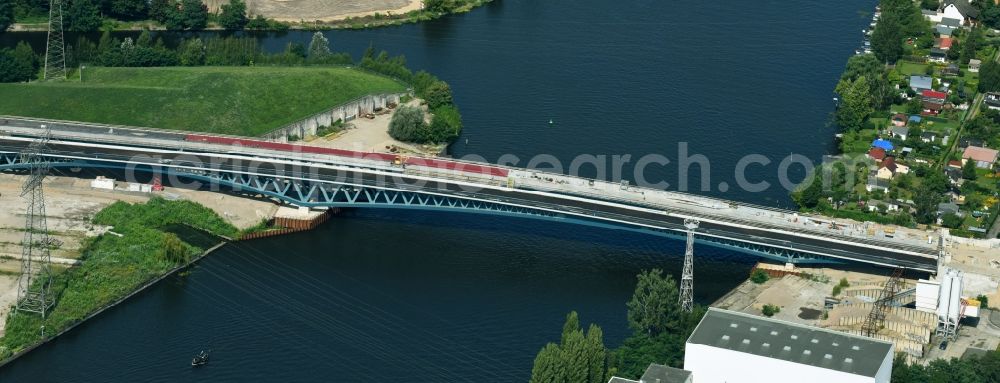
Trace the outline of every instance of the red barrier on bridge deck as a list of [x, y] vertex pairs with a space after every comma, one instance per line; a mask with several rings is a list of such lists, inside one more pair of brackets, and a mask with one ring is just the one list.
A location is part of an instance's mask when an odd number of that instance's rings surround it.
[[501, 177], [505, 177], [509, 174], [507, 169], [491, 166], [419, 157], [402, 157], [398, 155], [383, 153], [371, 153], [329, 148], [246, 139], [193, 134], [185, 135], [185, 141], [207, 143], [212, 144], [238, 146], [288, 152], [339, 156], [360, 159], [366, 159], [386, 161], [391, 164], [398, 158], [405, 158], [406, 165], [421, 166], [470, 173]]

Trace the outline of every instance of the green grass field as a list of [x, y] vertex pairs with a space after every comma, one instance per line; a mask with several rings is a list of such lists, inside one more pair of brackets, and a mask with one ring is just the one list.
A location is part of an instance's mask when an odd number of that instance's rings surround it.
[[403, 91], [406, 86], [388, 78], [347, 68], [327, 67], [169, 67], [165, 68], [86, 68], [81, 83], [78, 76], [66, 82], [56, 83], [0, 84], [0, 114], [194, 131], [244, 135], [259, 135], [333, 106], [367, 94]]

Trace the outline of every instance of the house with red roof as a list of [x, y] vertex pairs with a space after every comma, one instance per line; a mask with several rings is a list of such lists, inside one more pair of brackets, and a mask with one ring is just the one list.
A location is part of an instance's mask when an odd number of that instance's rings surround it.
[[867, 158], [868, 157], [878, 162], [882, 161], [886, 156], [886, 151], [882, 148], [876, 147], [872, 147], [867, 154]]
[[935, 42], [935, 47], [939, 48], [943, 50], [948, 50], [952, 47], [953, 43], [953, 39], [950, 37], [940, 37], [942, 38], [937, 38]]
[[962, 155], [963, 164], [967, 161], [973, 161], [976, 163], [976, 167], [987, 169], [991, 168], [1000, 156], [1000, 152], [994, 149], [974, 146], [967, 146]]
[[922, 98], [922, 103], [925, 114], [938, 114], [943, 108], [947, 97], [947, 93], [930, 90], [925, 90], [921, 92]]

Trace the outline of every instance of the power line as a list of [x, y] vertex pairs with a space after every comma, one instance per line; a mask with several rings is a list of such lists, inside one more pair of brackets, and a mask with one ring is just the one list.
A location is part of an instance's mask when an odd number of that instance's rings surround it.
[[65, 80], [67, 76], [65, 64], [65, 48], [63, 32], [63, 25], [62, 0], [50, 0], [50, 12], [46, 46], [45, 65], [43, 76], [43, 80]]

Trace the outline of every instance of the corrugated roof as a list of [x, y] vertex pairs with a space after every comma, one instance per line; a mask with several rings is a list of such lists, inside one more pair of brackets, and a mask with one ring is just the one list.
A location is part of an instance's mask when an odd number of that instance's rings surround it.
[[699, 344], [734, 351], [853, 374], [871, 377], [876, 375], [884, 359], [892, 353], [892, 343], [820, 328], [742, 313], [714, 308], [710, 308], [686, 343]]

